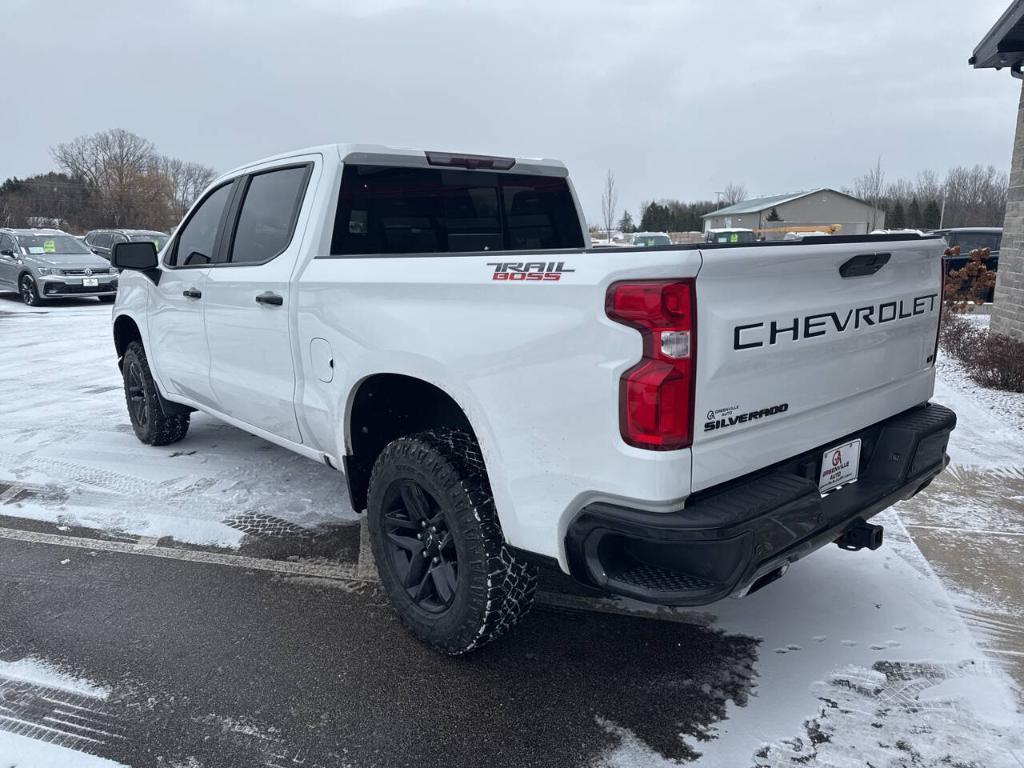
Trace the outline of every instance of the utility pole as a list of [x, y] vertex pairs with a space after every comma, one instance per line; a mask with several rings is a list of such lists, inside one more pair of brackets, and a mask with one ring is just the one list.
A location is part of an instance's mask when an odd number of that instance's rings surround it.
[[940, 224], [939, 228], [942, 229], [944, 222], [944, 216], [946, 204], [946, 198], [947, 188], [945, 184], [943, 187], [942, 202], [940, 212]]

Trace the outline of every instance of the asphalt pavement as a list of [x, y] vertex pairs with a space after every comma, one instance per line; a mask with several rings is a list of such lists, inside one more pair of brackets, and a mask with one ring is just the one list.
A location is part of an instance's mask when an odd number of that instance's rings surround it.
[[[752, 684], [757, 642], [696, 625], [546, 607], [534, 611], [516, 633], [476, 654], [456, 660], [439, 656], [405, 635], [376, 585], [270, 573], [246, 568], [76, 547], [0, 539], [0, 662], [35, 654], [112, 692], [90, 708], [94, 733], [71, 725], [57, 725], [73, 748], [134, 766], [445, 766], [573, 766], [590, 764], [614, 744], [615, 736], [601, 723], [611, 719], [669, 758], [694, 757], [679, 735], [698, 736], [723, 717], [727, 700], [743, 704]], [[23, 685], [18, 694], [27, 718], [47, 727], [46, 691]], [[83, 734], [94, 736], [93, 743], [75, 739]]]

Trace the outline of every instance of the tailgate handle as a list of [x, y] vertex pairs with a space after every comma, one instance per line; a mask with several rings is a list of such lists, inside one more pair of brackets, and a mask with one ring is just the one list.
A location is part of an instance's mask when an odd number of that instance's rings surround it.
[[843, 278], [873, 275], [888, 263], [891, 257], [891, 253], [871, 253], [869, 254], [861, 254], [853, 257], [842, 264], [839, 268], [839, 273]]

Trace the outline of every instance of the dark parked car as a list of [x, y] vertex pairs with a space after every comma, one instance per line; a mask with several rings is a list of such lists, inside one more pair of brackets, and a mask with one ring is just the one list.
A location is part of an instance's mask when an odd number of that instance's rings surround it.
[[1002, 227], [962, 227], [936, 230], [932, 233], [943, 236], [950, 247], [960, 246], [960, 257], [946, 257], [949, 269], [959, 269], [966, 263], [972, 250], [989, 247], [991, 254], [984, 262], [990, 270], [996, 270], [998, 265], [998, 258], [1002, 236]]
[[[932, 233], [943, 236], [950, 247], [959, 246], [960, 252], [958, 256], [946, 256], [946, 275], [949, 271], [962, 268], [969, 261], [969, 255], [972, 250], [983, 248], [990, 248], [990, 255], [982, 261], [987, 269], [993, 272], [998, 271], [998, 261], [1003, 229], [999, 227], [961, 227], [936, 230]], [[992, 301], [994, 292], [990, 290], [987, 295], [983, 297], [985, 301]]]
[[161, 250], [169, 237], [166, 233], [150, 230], [122, 229], [97, 229], [89, 232], [85, 235], [84, 242], [94, 253], [109, 261], [113, 247], [116, 243], [135, 241], [152, 241], [159, 252]]

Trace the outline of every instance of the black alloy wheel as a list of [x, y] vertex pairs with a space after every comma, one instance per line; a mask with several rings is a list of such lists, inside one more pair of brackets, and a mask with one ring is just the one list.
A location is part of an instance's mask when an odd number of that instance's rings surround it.
[[433, 615], [448, 610], [455, 598], [458, 581], [458, 551], [444, 512], [434, 498], [415, 480], [405, 479], [395, 482], [385, 496], [385, 510], [381, 521], [385, 535], [388, 558], [411, 601], [420, 609]]
[[143, 374], [140, 362], [137, 358], [132, 358], [128, 363], [125, 373], [125, 386], [129, 411], [134, 424], [145, 432], [149, 424], [149, 405], [144, 386]]

